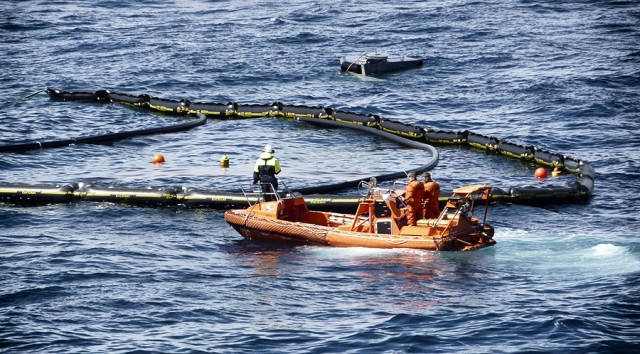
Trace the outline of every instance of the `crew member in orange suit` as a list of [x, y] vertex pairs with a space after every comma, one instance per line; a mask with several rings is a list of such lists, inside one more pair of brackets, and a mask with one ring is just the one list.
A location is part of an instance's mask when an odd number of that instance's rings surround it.
[[417, 225], [417, 219], [422, 216], [422, 204], [424, 193], [424, 188], [423, 183], [416, 179], [416, 176], [415, 172], [411, 171], [407, 173], [407, 175], [409, 182], [406, 187], [404, 197], [407, 209], [406, 213], [407, 219], [407, 224], [415, 226]]
[[431, 179], [431, 173], [425, 172], [421, 175], [424, 188], [424, 201], [423, 206], [425, 219], [435, 218], [439, 217], [440, 213], [439, 201], [438, 201], [440, 194], [440, 188], [439, 184]]

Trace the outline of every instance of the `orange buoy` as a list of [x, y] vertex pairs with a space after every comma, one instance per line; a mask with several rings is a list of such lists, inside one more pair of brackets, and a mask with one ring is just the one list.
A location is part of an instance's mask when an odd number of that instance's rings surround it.
[[556, 166], [552, 172], [552, 176], [555, 177], [559, 176], [561, 173], [561, 172], [557, 166]]
[[540, 167], [535, 171], [534, 176], [537, 178], [547, 178], [547, 171], [545, 168], [541, 167]]
[[161, 154], [157, 154], [153, 156], [152, 161], [155, 164], [160, 164], [165, 162], [165, 159], [163, 155]]

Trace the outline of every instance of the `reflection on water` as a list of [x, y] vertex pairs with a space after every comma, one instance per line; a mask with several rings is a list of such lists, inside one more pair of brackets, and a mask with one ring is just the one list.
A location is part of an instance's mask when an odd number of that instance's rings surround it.
[[306, 283], [314, 283], [313, 287], [321, 287], [328, 282], [337, 281], [346, 283], [359, 279], [352, 291], [371, 296], [384, 296], [394, 300], [379, 305], [388, 311], [411, 310], [441, 305], [452, 301], [459, 302], [460, 298], [452, 298], [447, 294], [458, 293], [462, 284], [474, 284], [494, 281], [496, 269], [491, 264], [493, 252], [487, 250], [465, 253], [415, 250], [411, 249], [374, 249], [357, 247], [349, 248], [340, 248], [324, 246], [297, 246], [261, 241], [244, 240], [236, 242], [231, 252], [241, 265], [248, 268], [249, 273], [259, 276], [275, 276], [300, 280]]

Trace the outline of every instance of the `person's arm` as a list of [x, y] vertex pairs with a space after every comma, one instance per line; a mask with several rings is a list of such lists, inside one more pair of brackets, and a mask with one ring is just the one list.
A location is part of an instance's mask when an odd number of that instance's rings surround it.
[[254, 166], [253, 177], [253, 184], [257, 184], [257, 183], [259, 180], [259, 171], [258, 167], [259, 159]]
[[274, 165], [275, 173], [275, 174], [279, 174], [281, 171], [281, 169], [280, 164], [278, 159], [276, 157]]
[[415, 184], [411, 182], [408, 184], [407, 185], [405, 191], [405, 195], [404, 197], [407, 203], [413, 203], [414, 196], [415, 192], [414, 193], [415, 188]]

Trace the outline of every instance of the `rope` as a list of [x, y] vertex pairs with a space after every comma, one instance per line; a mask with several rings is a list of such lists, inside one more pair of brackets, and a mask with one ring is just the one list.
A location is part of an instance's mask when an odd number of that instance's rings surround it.
[[45, 89], [41, 89], [37, 91], [24, 97], [23, 99], [25, 99], [25, 100], [37, 95], [38, 94], [45, 92], [47, 91]]
[[358, 61], [364, 56], [368, 53], [366, 52], [365, 52], [361, 55], [360, 55], [356, 61], [350, 63], [350, 64], [347, 68], [346, 72], [349, 72], [350, 69], [353, 64]]
[[252, 205], [250, 209], [247, 213], [246, 217], [244, 219], [242, 226], [245, 231], [246, 234], [248, 234], [249, 228], [247, 227], [247, 223], [252, 211], [258, 203], [256, 203]]

